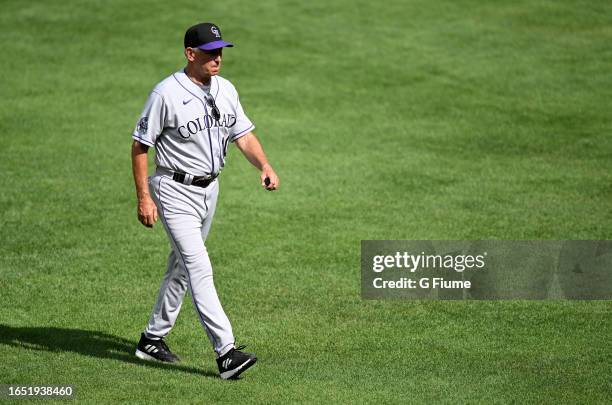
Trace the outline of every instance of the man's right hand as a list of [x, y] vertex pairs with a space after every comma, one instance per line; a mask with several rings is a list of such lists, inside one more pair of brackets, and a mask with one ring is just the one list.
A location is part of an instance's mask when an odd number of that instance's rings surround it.
[[147, 227], [151, 228], [158, 218], [157, 209], [155, 204], [149, 195], [144, 195], [138, 202], [138, 218], [141, 223]]

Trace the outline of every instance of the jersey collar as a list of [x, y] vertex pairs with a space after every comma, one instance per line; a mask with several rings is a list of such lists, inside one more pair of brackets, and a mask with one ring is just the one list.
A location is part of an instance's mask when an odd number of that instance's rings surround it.
[[[175, 73], [175, 77], [190, 91], [202, 96], [204, 92], [202, 88], [192, 81], [186, 74], [184, 69], [182, 69]], [[219, 90], [218, 79], [216, 76], [211, 77], [210, 90], [210, 94], [216, 99]]]

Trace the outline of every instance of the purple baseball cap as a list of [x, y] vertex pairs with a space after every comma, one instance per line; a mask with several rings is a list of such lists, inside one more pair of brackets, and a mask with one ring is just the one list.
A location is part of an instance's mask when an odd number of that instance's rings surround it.
[[231, 43], [223, 41], [221, 35], [221, 31], [218, 26], [212, 23], [201, 23], [191, 27], [186, 31], [184, 39], [184, 47], [197, 48], [203, 50], [208, 51], [225, 47], [231, 47], [235, 46]]

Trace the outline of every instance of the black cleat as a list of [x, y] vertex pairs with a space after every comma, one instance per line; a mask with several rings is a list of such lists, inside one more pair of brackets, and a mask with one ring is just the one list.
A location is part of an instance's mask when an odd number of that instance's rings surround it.
[[142, 332], [141, 337], [135, 352], [136, 357], [145, 360], [159, 361], [163, 362], [174, 363], [180, 361], [178, 357], [170, 351], [169, 347], [166, 344], [163, 339], [153, 340], [147, 338]]
[[217, 359], [220, 376], [223, 379], [235, 379], [243, 372], [253, 365], [257, 360], [256, 355], [240, 351], [246, 347], [244, 346], [231, 349], [231, 350], [223, 356]]

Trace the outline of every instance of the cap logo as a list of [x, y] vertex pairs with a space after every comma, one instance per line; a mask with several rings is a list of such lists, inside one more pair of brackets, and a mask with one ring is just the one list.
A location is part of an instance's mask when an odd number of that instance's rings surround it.
[[211, 31], [217, 38], [221, 38], [220, 34], [219, 33], [218, 28], [214, 26], [211, 27]]

